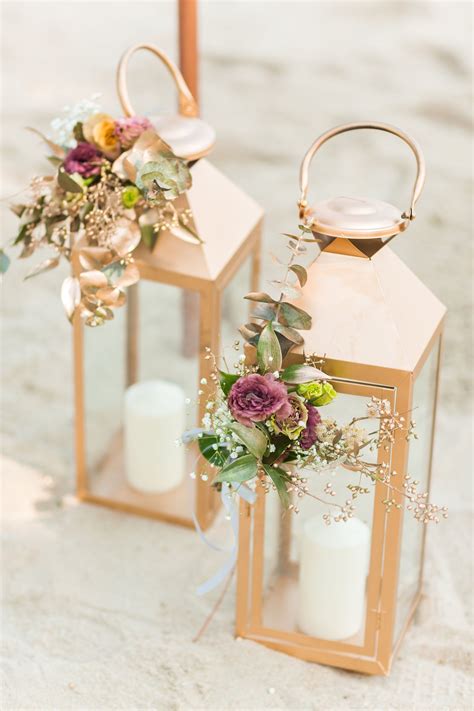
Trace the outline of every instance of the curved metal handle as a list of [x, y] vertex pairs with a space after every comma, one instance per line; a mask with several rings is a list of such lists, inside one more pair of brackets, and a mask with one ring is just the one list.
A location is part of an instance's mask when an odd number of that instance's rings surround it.
[[417, 142], [408, 135], [397, 128], [388, 124], [380, 123], [355, 122], [336, 127], [328, 131], [315, 140], [307, 152], [302, 162], [300, 170], [300, 180], [301, 196], [298, 205], [300, 209], [300, 220], [304, 217], [307, 206], [307, 195], [309, 176], [309, 169], [311, 161], [314, 155], [321, 146], [332, 137], [342, 133], [358, 129], [374, 129], [384, 131], [399, 137], [411, 148], [415, 157], [417, 165], [417, 172], [409, 210], [404, 212], [401, 216], [405, 219], [411, 220], [415, 219], [415, 205], [421, 193], [424, 183], [426, 171], [424, 158], [420, 147]]
[[198, 105], [187, 85], [179, 69], [165, 53], [161, 49], [154, 45], [150, 44], [138, 44], [130, 48], [122, 55], [117, 68], [116, 80], [118, 97], [125, 116], [130, 117], [136, 114], [130, 102], [127, 85], [126, 74], [129, 60], [133, 54], [140, 50], [145, 50], [150, 52], [163, 62], [170, 72], [174, 80], [178, 91], [179, 111], [180, 114], [187, 117], [197, 117], [199, 113]]

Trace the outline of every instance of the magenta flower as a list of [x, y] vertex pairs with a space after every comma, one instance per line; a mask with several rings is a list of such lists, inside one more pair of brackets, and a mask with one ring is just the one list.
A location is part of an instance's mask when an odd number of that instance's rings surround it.
[[85, 179], [100, 173], [103, 157], [100, 151], [90, 144], [86, 142], [81, 142], [73, 149], [68, 152], [64, 161], [64, 169], [68, 174], [77, 173]]
[[321, 417], [319, 411], [314, 406], [307, 402], [306, 407], [308, 414], [306, 426], [301, 434], [299, 443], [300, 443], [301, 448], [307, 450], [315, 443], [317, 439], [316, 430], [317, 426], [321, 421]]
[[153, 126], [147, 118], [141, 117], [131, 117], [127, 118], [117, 119], [115, 122], [115, 133], [120, 143], [121, 147], [125, 150], [129, 149], [140, 135], [147, 130], [153, 129]]
[[255, 422], [263, 421], [275, 414], [282, 418], [288, 417], [292, 410], [285, 385], [269, 373], [264, 376], [257, 374], [246, 375], [235, 382], [230, 391], [228, 399], [228, 405], [231, 412], [237, 421], [246, 426], [250, 426]]

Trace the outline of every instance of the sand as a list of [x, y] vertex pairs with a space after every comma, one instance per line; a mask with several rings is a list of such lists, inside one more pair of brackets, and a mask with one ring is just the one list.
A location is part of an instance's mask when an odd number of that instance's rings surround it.
[[[2, 370], [3, 460], [2, 631], [4, 671], [1, 708], [9, 711], [173, 709], [470, 709], [470, 605], [469, 601], [471, 526], [470, 485], [470, 383], [471, 171], [469, 161], [471, 115], [470, 4], [453, 2], [213, 3], [202, 4], [202, 109], [220, 136], [212, 161], [266, 207], [265, 252], [276, 251], [280, 232], [294, 229], [298, 163], [314, 137], [335, 123], [369, 118], [391, 122], [416, 135], [426, 153], [428, 177], [415, 224], [394, 242], [394, 249], [449, 307], [434, 474], [435, 498], [450, 505], [449, 521], [429, 531], [425, 595], [389, 679], [371, 678], [306, 663], [232, 637], [234, 593], [231, 589], [207, 634], [197, 645], [191, 641], [216, 597], [197, 598], [193, 589], [220, 564], [192, 531], [80, 504], [73, 498], [72, 405], [70, 329], [59, 303], [59, 284], [67, 268], [21, 283], [31, 263], [16, 262], [4, 281]], [[29, 124], [44, 130], [63, 105], [100, 91], [105, 110], [118, 111], [112, 77], [119, 53], [136, 41], [154, 41], [175, 55], [174, 5], [170, 3], [14, 3], [3, 3], [2, 197], [20, 190], [33, 172], [46, 169], [40, 144], [22, 128]], [[408, 150], [386, 136], [352, 135], [327, 148], [313, 168], [313, 196], [324, 197], [352, 190], [405, 206], [415, 171]], [[164, 76], [151, 59], [137, 57], [130, 72], [134, 99], [141, 110], [155, 111], [173, 101]], [[3, 210], [2, 240], [5, 245], [15, 230], [15, 219]], [[275, 275], [275, 266], [266, 258], [265, 278]], [[226, 530], [224, 521], [218, 521], [213, 536]]]

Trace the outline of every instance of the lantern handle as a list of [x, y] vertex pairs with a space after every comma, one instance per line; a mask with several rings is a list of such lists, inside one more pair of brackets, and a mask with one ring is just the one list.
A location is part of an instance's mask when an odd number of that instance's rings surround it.
[[132, 46], [122, 55], [117, 68], [116, 81], [118, 97], [125, 116], [130, 117], [134, 116], [135, 112], [130, 102], [128, 91], [126, 74], [129, 61], [133, 54], [140, 50], [145, 50], [150, 52], [163, 62], [171, 74], [178, 91], [178, 100], [179, 112], [182, 116], [194, 118], [199, 116], [199, 111], [197, 103], [185, 81], [183, 76], [178, 68], [163, 50], [152, 44], [145, 43]]
[[410, 208], [406, 211], [402, 213], [402, 218], [409, 220], [415, 219], [415, 205], [421, 193], [424, 184], [426, 172], [424, 158], [420, 147], [416, 141], [407, 134], [396, 127], [383, 123], [355, 122], [338, 126], [328, 131], [315, 140], [305, 155], [300, 168], [300, 183], [301, 195], [298, 203], [300, 220], [305, 217], [307, 205], [307, 196], [309, 176], [309, 169], [312, 158], [321, 146], [331, 138], [339, 134], [358, 129], [374, 129], [384, 131], [399, 137], [410, 147], [415, 157], [417, 166], [417, 172], [412, 194]]

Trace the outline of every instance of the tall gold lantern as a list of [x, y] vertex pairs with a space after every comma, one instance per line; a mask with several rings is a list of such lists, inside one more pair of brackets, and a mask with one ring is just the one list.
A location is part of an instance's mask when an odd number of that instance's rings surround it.
[[[191, 211], [193, 227], [203, 244], [188, 243], [167, 231], [161, 233], [152, 252], [142, 244], [135, 250], [134, 257], [140, 273], [140, 282], [128, 289], [127, 305], [118, 310], [115, 320], [98, 329], [84, 328], [79, 315], [74, 318], [75, 418], [77, 493], [79, 499], [192, 527], [194, 513], [201, 527], [206, 528], [212, 520], [219, 500], [206, 482], [207, 473], [196, 451], [177, 446], [176, 440], [184, 430], [198, 426], [204, 413], [197, 393], [212, 371], [206, 348], [219, 352], [221, 338], [229, 338], [244, 315], [238, 313], [242, 289], [258, 287], [262, 210], [256, 203], [202, 156], [209, 152], [214, 141], [213, 130], [199, 118], [197, 105], [179, 70], [160, 49], [152, 45], [137, 45], [124, 54], [118, 69], [118, 92], [125, 115], [134, 115], [127, 93], [125, 73], [129, 57], [139, 49], [148, 50], [162, 60], [170, 71], [178, 90], [179, 112], [176, 116], [163, 115], [149, 117], [158, 132], [171, 146], [176, 154], [191, 161], [192, 188], [175, 202]], [[168, 382], [159, 387], [156, 380]]]
[[[324, 415], [344, 422], [364, 413], [370, 396], [389, 400], [392, 409], [416, 420], [419, 439], [407, 441], [401, 434], [387, 452], [382, 449], [369, 455], [387, 463], [394, 474], [391, 482], [401, 491], [410, 486], [409, 476], [418, 483], [421, 491], [429, 491], [442, 329], [446, 309], [386, 244], [398, 233], [404, 231], [415, 217], [414, 208], [423, 186], [425, 171], [423, 156], [414, 139], [386, 124], [355, 123], [337, 127], [318, 138], [307, 152], [301, 167], [300, 219], [308, 225], [321, 244], [321, 253], [310, 268], [301, 306], [313, 316], [313, 327], [305, 337], [305, 352], [324, 358], [324, 370], [333, 377], [338, 397], [324, 409]], [[239, 544], [236, 634], [306, 660], [373, 674], [388, 674], [400, 643], [420, 599], [426, 527], [403, 509], [404, 495], [387, 491], [387, 486], [379, 482], [357, 501], [359, 522], [348, 530], [343, 522], [323, 528], [326, 559], [312, 555], [307, 543], [312, 519], [320, 518], [327, 508], [308, 495], [295, 501], [301, 512], [284, 516], [277, 498], [259, 488], [255, 506], [241, 502]], [[418, 167], [410, 208], [405, 212], [377, 200], [341, 197], [307, 207], [308, 169], [315, 152], [330, 138], [353, 129], [376, 129], [395, 134], [412, 148]], [[328, 479], [333, 491], [350, 500], [347, 484], [358, 482], [356, 473], [339, 466]], [[295, 353], [292, 362], [304, 362], [303, 354]], [[344, 548], [338, 539], [345, 538]]]

